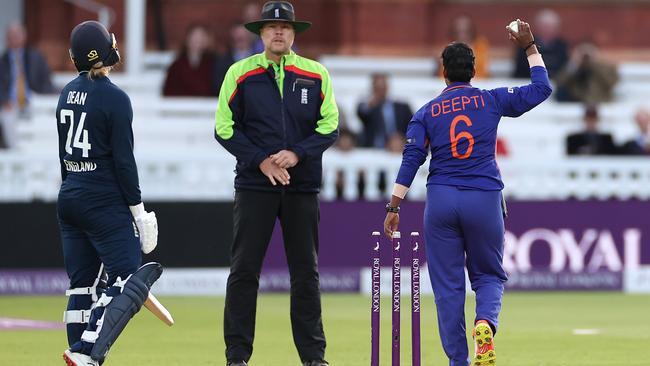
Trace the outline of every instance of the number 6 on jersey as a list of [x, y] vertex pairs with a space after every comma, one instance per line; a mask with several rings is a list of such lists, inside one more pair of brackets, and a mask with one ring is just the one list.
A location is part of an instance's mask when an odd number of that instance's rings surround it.
[[[466, 159], [470, 156], [473, 150], [474, 144], [474, 140], [473, 136], [470, 132], [466, 131], [461, 132], [456, 135], [456, 127], [459, 122], [464, 122], [468, 127], [472, 127], [472, 121], [468, 116], [464, 115], [457, 115], [452, 121], [450, 128], [450, 138], [452, 155], [453, 157], [461, 160]], [[464, 154], [459, 154], [457, 150], [457, 146], [460, 139], [467, 138], [468, 140], [468, 147]]]
[[[82, 157], [87, 158], [92, 145], [89, 143], [88, 130], [84, 129], [84, 125], [86, 114], [86, 112], [82, 112], [73, 141], [72, 138], [74, 127], [74, 111], [69, 109], [62, 109], [60, 113], [60, 123], [65, 124], [66, 122], [66, 118], [68, 118], [70, 122], [70, 126], [67, 135], [65, 150], [69, 154], [73, 154], [73, 147], [82, 149]], [[83, 140], [81, 140], [81, 136], [83, 131]]]

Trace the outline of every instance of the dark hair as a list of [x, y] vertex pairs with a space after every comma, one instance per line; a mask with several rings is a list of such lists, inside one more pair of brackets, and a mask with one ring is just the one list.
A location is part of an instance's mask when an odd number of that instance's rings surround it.
[[475, 59], [473, 51], [467, 44], [458, 42], [453, 42], [444, 49], [442, 53], [442, 60], [447, 79], [451, 82], [469, 82], [475, 73]]

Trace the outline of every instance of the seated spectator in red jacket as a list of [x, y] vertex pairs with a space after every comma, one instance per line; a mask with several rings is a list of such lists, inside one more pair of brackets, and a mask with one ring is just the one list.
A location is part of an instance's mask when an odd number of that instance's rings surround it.
[[628, 155], [650, 155], [650, 112], [645, 109], [639, 109], [635, 115], [635, 121], [639, 129], [638, 135], [633, 139], [624, 144], [622, 153]]
[[216, 57], [211, 48], [211, 41], [207, 27], [200, 25], [195, 25], [190, 27], [187, 33], [184, 44], [178, 56], [168, 69], [166, 78], [163, 89], [163, 96], [217, 96], [215, 87], [214, 89], [215, 77], [215, 69]]
[[597, 108], [593, 106], [588, 106], [585, 110], [584, 123], [585, 121], [585, 130], [568, 136], [566, 146], [568, 155], [613, 155], [617, 154], [617, 148], [613, 141], [611, 134], [598, 131], [598, 124], [599, 120]]

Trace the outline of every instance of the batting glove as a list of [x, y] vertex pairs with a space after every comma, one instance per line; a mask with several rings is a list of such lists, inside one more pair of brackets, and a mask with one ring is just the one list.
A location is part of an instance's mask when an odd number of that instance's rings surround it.
[[157, 246], [158, 232], [157, 218], [156, 217], [155, 212], [146, 212], [143, 203], [133, 206], [129, 206], [132, 213], [138, 230], [141, 247], [141, 249], [144, 254], [148, 254], [154, 250]]

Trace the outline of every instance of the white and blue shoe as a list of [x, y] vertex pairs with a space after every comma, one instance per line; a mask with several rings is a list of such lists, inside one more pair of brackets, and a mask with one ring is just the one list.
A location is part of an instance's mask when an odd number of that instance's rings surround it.
[[64, 351], [63, 358], [67, 366], [100, 366], [99, 362], [94, 360], [89, 356], [81, 353], [71, 352], [69, 349]]

